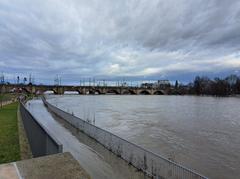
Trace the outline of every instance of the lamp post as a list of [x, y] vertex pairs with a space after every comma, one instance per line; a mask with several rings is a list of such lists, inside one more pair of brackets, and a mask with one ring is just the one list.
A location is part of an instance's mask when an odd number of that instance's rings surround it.
[[0, 97], [1, 107], [2, 109], [3, 103], [3, 85], [1, 85]]

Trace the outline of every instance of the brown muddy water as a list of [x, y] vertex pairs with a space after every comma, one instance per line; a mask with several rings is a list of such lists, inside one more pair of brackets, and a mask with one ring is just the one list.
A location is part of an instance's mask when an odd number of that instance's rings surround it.
[[45, 126], [52, 135], [57, 138], [59, 142], [63, 145], [63, 152], [70, 152], [74, 157], [93, 179], [148, 179], [148, 177], [141, 172], [137, 171], [137, 169], [127, 163], [106, 149], [101, 145], [95, 141], [86, 136], [85, 134], [81, 133], [74, 128], [67, 124], [62, 122], [54, 116], [49, 113], [43, 104], [42, 100], [30, 100], [26, 105], [28, 109], [32, 114], [38, 122]]
[[128, 95], [124, 96], [110, 95], [95, 95], [89, 96], [67, 95], [61, 96], [51, 96], [47, 99], [52, 104], [85, 120], [87, 120], [102, 128], [158, 154], [175, 161], [208, 177], [217, 179], [224, 178], [239, 178], [240, 172], [240, 98], [225, 98], [205, 97], [183, 96], [134, 96]]

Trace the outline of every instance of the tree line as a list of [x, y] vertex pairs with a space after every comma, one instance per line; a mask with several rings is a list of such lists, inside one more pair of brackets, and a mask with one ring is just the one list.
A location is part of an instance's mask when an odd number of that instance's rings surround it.
[[207, 77], [203, 76], [202, 77], [198, 76], [195, 77], [194, 81], [190, 83], [186, 86], [179, 86], [178, 90], [182, 93], [185, 94], [203, 95], [207, 95], [222, 96], [236, 95], [240, 94], [240, 77], [239, 77], [236, 75], [231, 75], [224, 78], [218, 78], [211, 79]]

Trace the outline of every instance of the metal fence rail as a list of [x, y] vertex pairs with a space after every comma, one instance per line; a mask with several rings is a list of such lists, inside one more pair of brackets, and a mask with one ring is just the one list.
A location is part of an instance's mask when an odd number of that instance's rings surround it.
[[51, 104], [47, 102], [45, 98], [43, 98], [43, 101], [50, 111], [54, 113], [58, 116], [64, 119], [72, 125], [80, 130], [97, 141], [115, 154], [123, 159], [138, 169], [142, 171], [151, 177], [158, 179], [207, 179], [207, 177], [201, 175], [187, 168], [182, 166], [159, 155], [153, 153], [137, 145], [127, 141], [111, 133], [89, 123], [60, 109]]
[[50, 134], [48, 130], [37, 121], [25, 107], [23, 103], [21, 101], [20, 103], [20, 110], [21, 116], [24, 126], [31, 149], [33, 156], [34, 157], [38, 157], [47, 155], [52, 154], [61, 153], [62, 151], [62, 145], [51, 135]]

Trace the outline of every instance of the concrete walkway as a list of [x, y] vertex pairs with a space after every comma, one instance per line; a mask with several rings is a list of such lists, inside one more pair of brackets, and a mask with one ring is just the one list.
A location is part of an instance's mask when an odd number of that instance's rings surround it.
[[72, 156], [70, 153], [61, 153], [59, 154], [51, 155], [32, 159], [20, 161], [12, 163], [0, 165], [0, 179], [36, 179], [51, 178], [64, 179], [68, 178], [81, 179], [90, 179], [90, 177], [86, 172]]
[[3, 179], [21, 179], [18, 173], [18, 169], [16, 167], [16, 163], [11, 163], [7, 164], [4, 164], [0, 165], [0, 178]]
[[48, 129], [48, 131], [52, 133], [52, 135], [56, 137], [63, 146], [63, 151], [66, 152], [70, 152], [79, 162], [83, 167], [90, 175], [93, 178], [99, 179], [116, 178], [120, 178], [115, 176], [112, 170], [111, 166], [102, 160], [101, 156], [87, 146], [79, 142], [77, 138], [74, 136], [66, 129], [57, 122], [46, 109], [41, 100], [31, 100], [25, 105], [35, 118], [37, 120]]
[[82, 143], [74, 134], [53, 118], [53, 117], [47, 110], [43, 104], [42, 100], [31, 100], [25, 105], [28, 109], [37, 120], [49, 130], [52, 135], [56, 137], [63, 146], [63, 152], [70, 152], [74, 157], [93, 179], [141, 179], [148, 178], [141, 172], [137, 172], [135, 168], [131, 166], [129, 166], [126, 162], [119, 158], [103, 147], [98, 147], [99, 150], [96, 150]]

